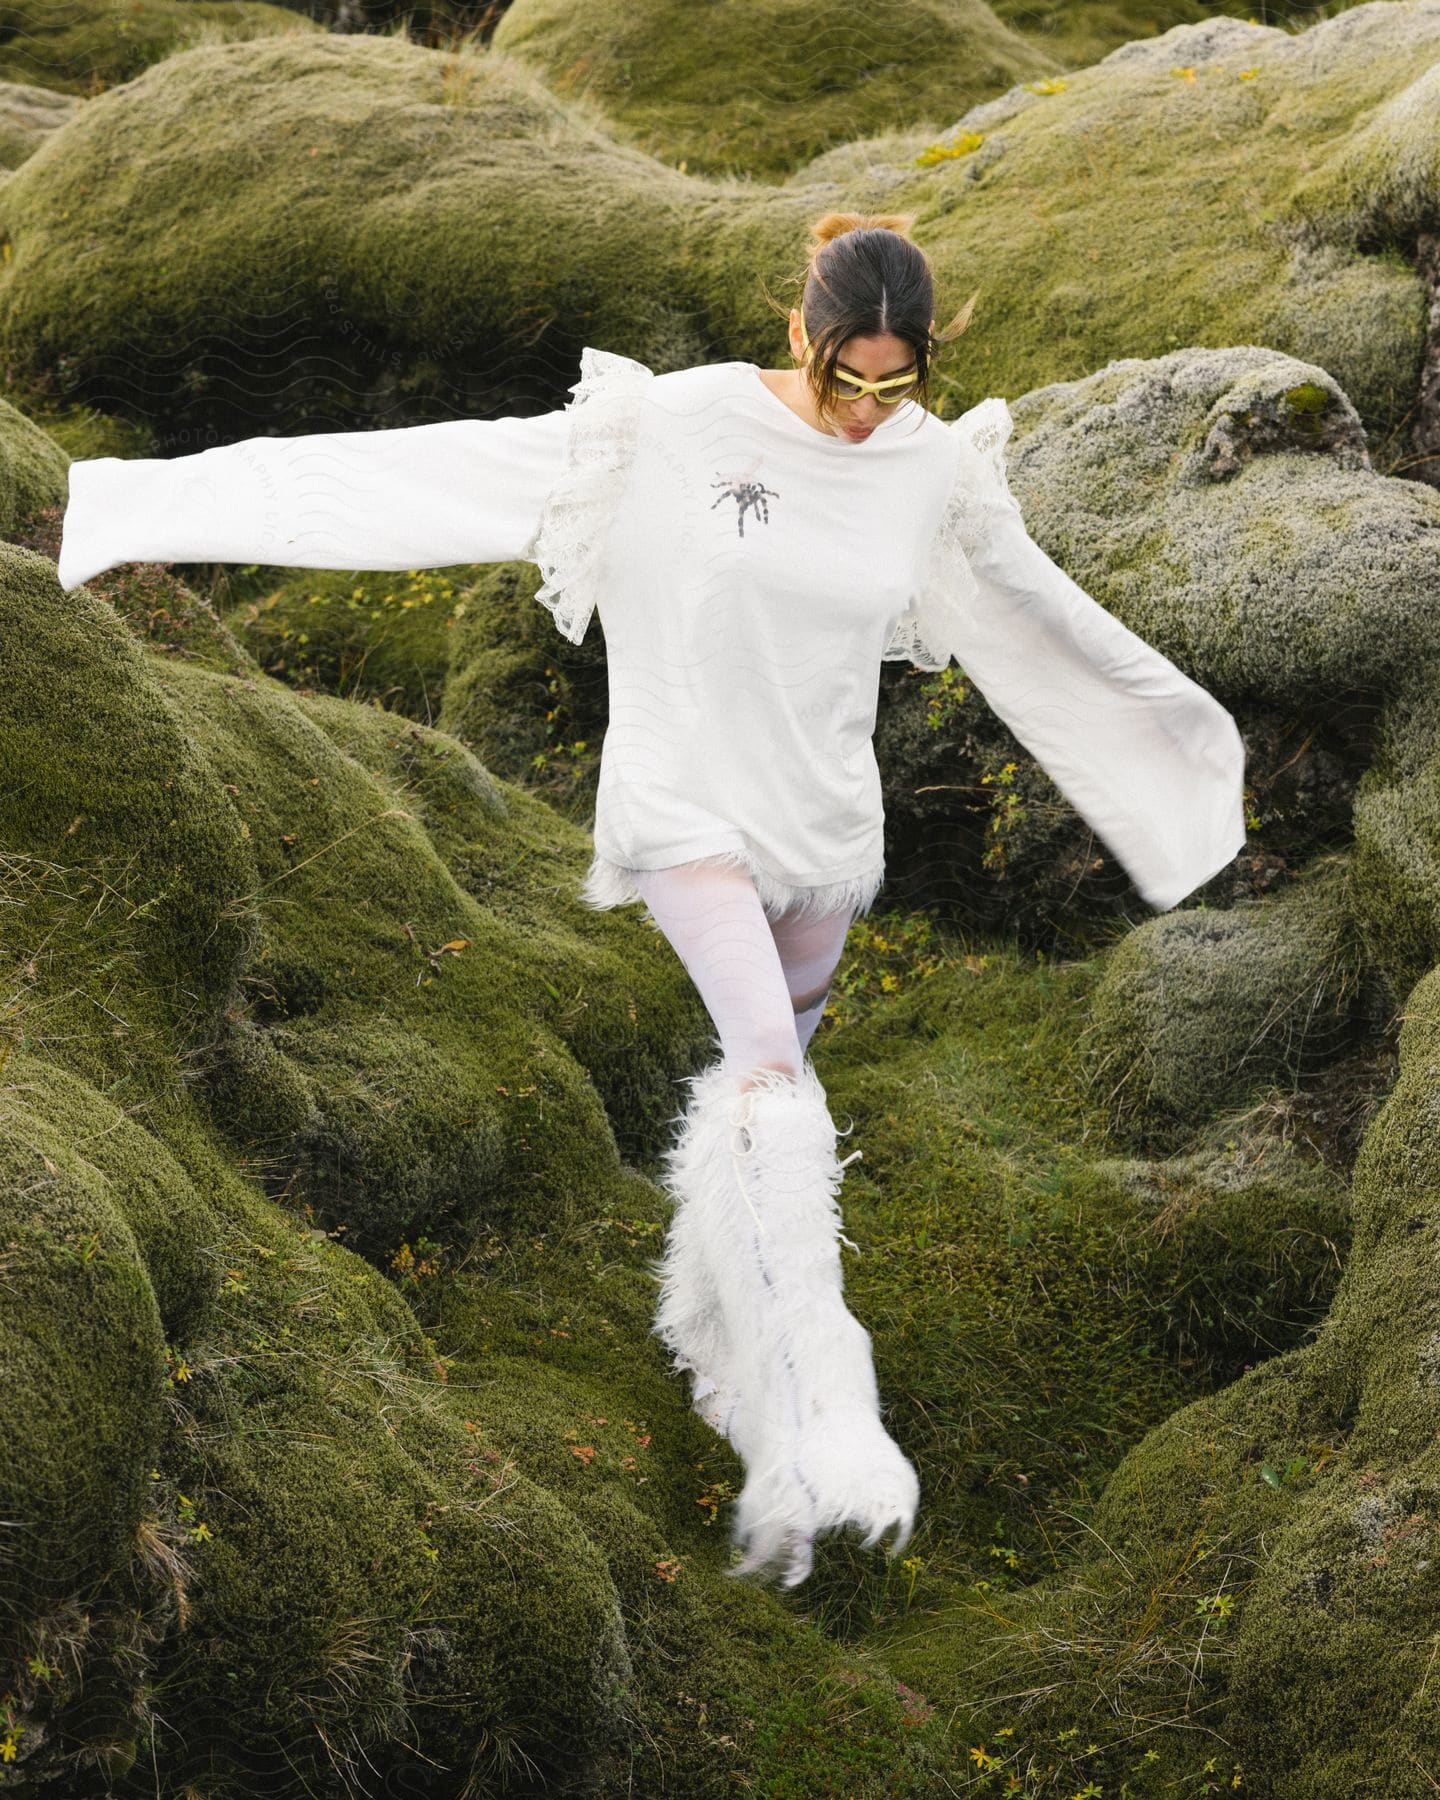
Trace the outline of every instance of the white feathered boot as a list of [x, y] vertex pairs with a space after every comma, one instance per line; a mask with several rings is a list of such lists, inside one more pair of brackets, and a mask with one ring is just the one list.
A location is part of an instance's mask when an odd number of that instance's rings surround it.
[[[736, 1539], [745, 1555], [731, 1573], [744, 1576], [780, 1563], [782, 1585], [795, 1586], [810, 1573], [813, 1542], [820, 1533], [853, 1524], [865, 1529], [867, 1548], [893, 1523], [899, 1527], [891, 1556], [909, 1542], [919, 1497], [916, 1473], [882, 1425], [869, 1334], [844, 1306], [838, 1193], [845, 1165], [835, 1160], [836, 1131], [814, 1066], [806, 1058], [798, 1084], [778, 1071], [758, 1070], [742, 1092], [739, 1075], [717, 1064], [696, 1079], [694, 1097], [670, 1164], [684, 1195], [658, 1330], [682, 1346], [684, 1365], [699, 1373], [695, 1403], [702, 1416], [708, 1398], [748, 1471], [735, 1511]], [[702, 1399], [705, 1376], [716, 1386]]]
[[679, 1119], [677, 1133], [662, 1156], [663, 1181], [674, 1207], [662, 1257], [650, 1266], [660, 1286], [653, 1331], [670, 1351], [672, 1369], [690, 1374], [692, 1407], [713, 1430], [732, 1440], [731, 1425], [738, 1398], [731, 1362], [727, 1328], [706, 1256], [700, 1209], [705, 1205], [706, 1173], [712, 1186], [716, 1178], [714, 1144], [706, 1144], [702, 1121], [709, 1124], [712, 1138], [725, 1105], [734, 1098], [736, 1083], [719, 1061], [687, 1080], [691, 1098]]

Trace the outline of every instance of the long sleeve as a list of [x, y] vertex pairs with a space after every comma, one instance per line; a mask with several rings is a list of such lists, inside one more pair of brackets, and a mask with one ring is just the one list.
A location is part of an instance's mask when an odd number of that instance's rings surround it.
[[561, 634], [579, 644], [600, 598], [603, 542], [634, 462], [645, 395], [656, 377], [646, 364], [586, 345], [568, 406], [540, 415], [290, 437], [258, 437], [173, 459], [82, 459], [71, 462], [58, 571], [65, 592], [113, 566], [130, 561], [211, 562], [382, 571], [518, 560], [535, 561], [543, 578], [534, 598], [550, 611]]
[[330, 569], [396, 570], [521, 559], [537, 530], [543, 507], [564, 466], [570, 415], [565, 408], [536, 416], [454, 421], [400, 428], [249, 439], [171, 459], [94, 458], [71, 461], [58, 576], [66, 592], [117, 564], [135, 561], [243, 563]]
[[928, 604], [928, 642], [943, 642], [997, 714], [1111, 851], [1151, 908], [1167, 910], [1230, 863], [1244, 846], [1244, 742], [1227, 708], [1087, 594], [1028, 536], [1020, 507], [1008, 490], [1001, 453], [1011, 425], [1005, 401], [990, 398], [953, 423], [961, 435], [955, 501], [935, 547]]

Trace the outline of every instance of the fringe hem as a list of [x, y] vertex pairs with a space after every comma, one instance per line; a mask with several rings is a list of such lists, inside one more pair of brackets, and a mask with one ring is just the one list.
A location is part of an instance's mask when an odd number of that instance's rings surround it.
[[[733, 850], [685, 860], [682, 866], [705, 865], [744, 869], [751, 875], [766, 915], [773, 918], [783, 912], [807, 916], [825, 914], [847, 907], [860, 916], [869, 912], [884, 881], [884, 860], [855, 876], [816, 886], [797, 885], [775, 877], [758, 864], [750, 850]], [[579, 893], [580, 901], [594, 910], [605, 910], [631, 903], [645, 903], [634, 876], [638, 872], [595, 853]]]

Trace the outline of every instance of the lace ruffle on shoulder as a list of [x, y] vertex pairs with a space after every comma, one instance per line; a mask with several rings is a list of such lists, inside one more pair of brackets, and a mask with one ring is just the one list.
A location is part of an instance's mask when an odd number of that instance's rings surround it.
[[655, 376], [644, 364], [623, 355], [586, 346], [581, 353], [581, 375], [572, 388], [573, 400], [565, 410], [574, 415], [567, 443], [565, 468], [547, 499], [526, 557], [540, 567], [542, 582], [534, 597], [552, 612], [557, 628], [570, 642], [581, 643], [598, 599], [598, 567], [606, 529], [613, 517], [635, 456], [641, 398]]
[[900, 617], [883, 652], [881, 660], [904, 660], [929, 671], [946, 668], [961, 637], [960, 626], [978, 591], [966, 554], [979, 543], [996, 508], [1012, 502], [1003, 455], [1013, 424], [1006, 400], [992, 396], [981, 401], [948, 424], [955, 455], [953, 484], [931, 547], [928, 566], [912, 606]]

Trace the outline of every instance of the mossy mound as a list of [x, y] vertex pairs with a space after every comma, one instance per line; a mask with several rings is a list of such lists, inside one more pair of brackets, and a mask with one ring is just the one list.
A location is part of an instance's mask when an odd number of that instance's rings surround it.
[[[1355, 787], [1371, 760], [1382, 717], [1438, 653], [1432, 594], [1440, 504], [1434, 489], [1374, 472], [1355, 410], [1325, 371], [1264, 349], [1243, 347], [1118, 360], [1073, 383], [1055, 383], [1015, 400], [1006, 471], [1032, 537], [1085, 591], [1235, 712], [1247, 742], [1247, 846], [1198, 896], [1219, 902], [1258, 893], [1349, 838]], [[887, 670], [875, 744], [884, 775], [891, 894], [1036, 943], [1083, 942], [1086, 921], [1147, 916], [1120, 868], [966, 678], [962, 662], [943, 671]]]
[[[1301, 1337], [1323, 1318], [1350, 1226], [1344, 1171], [1283, 1140], [1276, 1113], [1169, 1132], [1149, 1164], [1116, 1157], [1082, 1054], [1106, 958], [1056, 962], [983, 940], [969, 951], [944, 939], [907, 944], [903, 920], [885, 914], [855, 926], [842, 988], [864, 976], [884, 989], [825, 1048], [830, 1110], [863, 1156], [846, 1174], [847, 1293], [875, 1334], [877, 1361], [894, 1428], [919, 1459], [926, 1502], [914, 1544], [913, 1606], [945, 1606], [954, 1588], [990, 1567], [992, 1539], [1011, 1547], [1029, 1570], [1066, 1509], [1091, 1498], [1122, 1451], [1186, 1400]], [[933, 1699], [963, 1696], [920, 1683]]]
[[[948, 354], [936, 401], [947, 415], [984, 393], [1018, 394], [1095, 370], [1117, 356], [1162, 357], [1181, 345], [1260, 345], [1322, 368], [1354, 404], [1382, 470], [1410, 448], [1411, 412], [1428, 334], [1425, 288], [1414, 267], [1417, 221], [1436, 219], [1436, 194], [1426, 187], [1423, 110], [1395, 105], [1440, 55], [1440, 2], [1356, 8], [1298, 34], [1228, 18], [1178, 27], [1065, 76], [1051, 92], [1020, 85], [966, 113], [933, 158], [924, 133], [889, 133], [818, 157], [780, 191], [742, 180], [698, 180], [613, 141], [593, 104], [552, 94], [517, 58], [338, 36], [264, 40], [185, 52], [86, 107], [3, 184], [0, 227], [12, 250], [0, 273], [0, 344], [18, 380], [57, 379], [64, 396], [156, 418], [179, 446], [252, 432], [559, 405], [583, 343], [597, 343], [665, 370], [732, 353], [772, 361], [778, 329], [755, 272], [793, 265], [805, 222], [833, 205], [917, 210], [943, 298], [983, 287], [975, 322]], [[1387, 147], [1408, 131], [1406, 207], [1393, 203], [1394, 175], [1375, 167], [1372, 188], [1312, 215], [1310, 184], [1352, 160], [1381, 115]], [[159, 270], [151, 253], [158, 235], [173, 247]], [[198, 183], [214, 200], [202, 211], [189, 204]], [[75, 255], [85, 254], [88, 282], [73, 281]]]
[[1258, 9], [1240, 0], [1169, 0], [1157, 5], [1150, 0], [1088, 0], [1083, 8], [1073, 7], [1068, 0], [992, 0], [995, 15], [1045, 50], [1066, 70], [1088, 67], [1124, 44], [1156, 37], [1180, 24], [1201, 24], [1220, 14], [1246, 19], [1262, 16], [1266, 22], [1292, 29], [1303, 29], [1315, 20], [1317, 8], [1300, 0], [1287, 0]]
[[[11, 676], [0, 695], [0, 838], [10, 859], [7, 952], [26, 973], [25, 1039], [35, 1050], [105, 1089], [120, 1070], [129, 1086], [169, 1104], [183, 1091], [183, 1065], [219, 1028], [234, 985], [251, 951], [253, 924], [242, 899], [254, 887], [254, 855], [234, 807], [155, 680], [155, 668], [114, 611], [85, 589], [61, 596], [52, 562], [9, 546], [0, 551], [0, 607]], [[93, 995], [109, 987], [111, 1012], [98, 1016]]]
[[1440, 658], [1423, 654], [1424, 645], [1387, 710], [1374, 761], [1362, 779], [1355, 796], [1354, 904], [1367, 932], [1373, 955], [1396, 993], [1403, 993], [1440, 959], [1440, 714], [1435, 697], [1440, 688]]
[[[600, 107], [618, 136], [660, 159], [697, 172], [780, 179], [831, 147], [904, 129], [939, 135], [967, 107], [1096, 63], [1118, 48], [1184, 24], [1204, 25], [1219, 11], [1245, 19], [1253, 10], [1246, 0], [1171, 0], [1162, 6], [1136, 0], [1071, 7], [1062, 1], [886, 0], [837, 20], [819, 20], [803, 0], [730, 0], [680, 11], [661, 0], [605, 0], [580, 14], [560, 0], [511, 0], [494, 31], [493, 47], [534, 65], [558, 94], [582, 96]], [[1286, 4], [1265, 9], [1272, 20], [1309, 22], [1315, 9]]]
[[0, 398], [0, 532], [11, 538], [47, 508], [62, 504], [67, 490], [68, 455], [42, 427], [9, 402]]
[[1274, 706], [1333, 704], [1394, 693], [1401, 672], [1438, 637], [1421, 597], [1431, 568], [1440, 507], [1435, 491], [1413, 481], [1385, 477], [1373, 466], [1356, 408], [1324, 369], [1260, 347], [1180, 350], [1152, 360], [1121, 358], [1076, 381], [1053, 384], [1017, 399], [1006, 470], [1032, 533], [1089, 590], [1209, 689]]
[[576, 646], [555, 631], [552, 615], [533, 601], [540, 574], [532, 563], [393, 573], [308, 571], [289, 575], [242, 600], [223, 605], [225, 623], [266, 672], [305, 693], [317, 689], [437, 725], [472, 748], [486, 768], [531, 790], [583, 826], [591, 819], [608, 701], [602, 626]]
[[350, 699], [376, 701], [397, 712], [435, 722], [439, 717], [458, 627], [469, 605], [468, 586], [481, 570], [455, 568], [392, 572], [312, 570], [292, 571], [266, 591], [237, 604], [229, 614], [229, 624], [266, 672], [301, 690], [315, 688]]
[[[1354, 1174], [1355, 1239], [1329, 1315], [1311, 1343], [1294, 1347], [1176, 1413], [1126, 1456], [1068, 1544], [1063, 1567], [1022, 1588], [1008, 1584], [895, 1634], [886, 1663], [910, 1684], [965, 1692], [982, 1702], [972, 1728], [984, 1738], [993, 1770], [1023, 1775], [1037, 1794], [1073, 1793], [1076, 1776], [1146, 1797], [1172, 1791], [1180, 1775], [1203, 1773], [1287, 1800], [1342, 1794], [1419, 1794], [1421, 1772], [1440, 1765], [1440, 1735], [1427, 1695], [1440, 1576], [1435, 1537], [1440, 1524], [1433, 1242], [1440, 1227], [1440, 1153], [1432, 1123], [1440, 1063], [1440, 969], [1409, 993], [1400, 1036], [1400, 1077], [1366, 1136]], [[1023, 1717], [1008, 1697], [1025, 1694]]]
[[[382, 1783], [448, 1767], [455, 1786], [507, 1777], [518, 1794], [660, 1782], [660, 1765], [700, 1796], [793, 1765], [795, 1792], [824, 1792], [809, 1726], [846, 1796], [934, 1782], [941, 1731], [918, 1730], [893, 1680], [871, 1674], [769, 1594], [731, 1584], [718, 1512], [734, 1481], [648, 1335], [663, 1202], [654, 1184], [623, 1164], [597, 1085], [652, 1155], [672, 1109], [665, 1076], [693, 1064], [706, 1022], [664, 947], [573, 903], [582, 835], [492, 779], [452, 738], [336, 698], [300, 701], [224, 640], [169, 644], [86, 590], [62, 596], [44, 558], [7, 548], [0, 587], [15, 680], [0, 718], [6, 1026], [0, 1081], [0, 1159], [5, 1169], [0, 1356], [13, 1402], [2, 1506], [36, 1552], [5, 1564], [4, 1781], [140, 1792], [159, 1764], [209, 1794], [342, 1791], [362, 1763]], [[817, 1691], [865, 1701], [848, 1724]]]
[[211, 1284], [204, 1247], [214, 1228], [214, 1214], [157, 1140], [90, 1084], [8, 1042], [0, 1120], [0, 1169], [5, 1189], [3, 1353], [7, 1401], [4, 1518], [25, 1523], [24, 1556], [0, 1558], [0, 1614], [11, 1620], [40, 1612], [105, 1577], [125, 1558], [128, 1531], [148, 1491], [147, 1473], [164, 1437], [165, 1343], [194, 1329]]
[[0, 169], [14, 169], [37, 149], [53, 132], [70, 119], [82, 103], [77, 97], [56, 92], [49, 88], [16, 81], [0, 81]]
[[[448, 730], [265, 678], [232, 606], [221, 615], [153, 565], [61, 597], [43, 556], [0, 550], [0, 607], [17, 654], [0, 726], [7, 1033], [0, 1073], [0, 1160], [6, 1172], [0, 1355], [24, 1407], [0, 1512], [36, 1531], [37, 1568], [7, 1567], [2, 1780], [154, 1791], [154, 1766], [220, 1795], [434, 1781], [537, 1792], [918, 1796], [964, 1767], [1054, 1799], [1124, 1782], [1149, 1800], [1229, 1779], [1284, 1800], [1407, 1788], [1438, 1757], [1426, 1686], [1435, 1575], [1434, 1103], [1440, 1040], [1435, 659], [1423, 597], [1433, 584], [1434, 495], [1377, 478], [1380, 411], [1295, 342], [1103, 365], [1082, 399], [1056, 385], [1106, 334], [1096, 313], [1068, 340], [1040, 315], [1067, 254], [1015, 198], [1054, 191], [1108, 244], [1124, 181], [1079, 178], [1082, 160], [1149, 146], [1129, 215], [1183, 218], [1179, 255], [1150, 261], [1151, 312], [1200, 292], [1192, 229], [1207, 206], [1241, 298], [1210, 280], [1211, 320], [1263, 317], [1276, 242], [1302, 246], [1317, 307], [1269, 314], [1345, 345], [1341, 306], [1379, 295], [1375, 356], [1407, 347], [1405, 234], [1423, 214], [1429, 168], [1392, 97], [1421, 81], [1439, 8], [1361, 7], [1288, 43], [1275, 111], [1259, 106], [1261, 209], [1348, 138], [1360, 173], [1383, 138], [1404, 179], [1325, 201], [1322, 248], [1234, 202], [1239, 175], [1178, 206], [1179, 179], [1214, 163], [1232, 21], [1109, 59], [1112, 80], [992, 103], [996, 132], [949, 210], [968, 257], [990, 184], [1009, 194], [988, 225], [993, 253], [1043, 277], [1007, 346], [1051, 358], [1011, 452], [1016, 488], [1040, 537], [1133, 625], [1254, 718], [1371, 708], [1380, 754], [1360, 789], [1343, 906], [1306, 874], [1261, 907], [1169, 914], [1110, 968], [950, 948], [912, 989], [868, 968], [859, 1017], [822, 1052], [836, 1118], [853, 1111], [867, 1156], [847, 1176], [848, 1290], [874, 1338], [892, 1423], [921, 1464], [926, 1533], [898, 1570], [831, 1546], [801, 1609], [725, 1582], [722, 1529], [738, 1471], [645, 1341], [664, 1203], [645, 1175], [709, 1028], [670, 953], [634, 922], [577, 906], [587, 835], [493, 774]], [[405, 254], [409, 295], [451, 262], [422, 256], [494, 184], [491, 290], [541, 120], [573, 119], [497, 58], [482, 122], [384, 80], [422, 52], [380, 45], [197, 51], [134, 82], [135, 121], [191, 116], [188, 64], [249, 74], [274, 129], [248, 137], [214, 113], [220, 224], [180, 217], [175, 150], [136, 159], [131, 199], [167, 192], [177, 261], [159, 272], [120, 213], [137, 319], [201, 290], [232, 330], [267, 294], [227, 294], [211, 255], [262, 231], [295, 83], [314, 77], [298, 132], [312, 167], [358, 90], [383, 128], [371, 174], [419, 163], [418, 125], [460, 139], [386, 271], [364, 270], [364, 244], [396, 237], [378, 200], [351, 245], [338, 177], [295, 178], [297, 292], [318, 307], [325, 253], [372, 309]], [[1354, 928], [1402, 1003], [1401, 1072], [1356, 1161], [1354, 1229], [1341, 1175], [1283, 1135], [1297, 1115], [1290, 1059], [1249, 1060], [1255, 1008], [1313, 991], [1348, 1054], [1384, 1059], [1329, 971], [1355, 968]], [[1082, 1057], [1090, 1007], [1105, 990], [1167, 1076], [1142, 1160], [1117, 1156]], [[529, 623], [506, 645], [489, 618], [464, 657], [415, 631], [411, 668], [444, 668], [444, 705], [521, 756], [523, 703], [486, 714], [485, 675], [520, 685], [545, 668]], [[666, 216], [655, 265], [739, 320], [748, 304], [715, 183], [704, 231]], [[590, 217], [599, 193], [700, 192], [595, 133], [545, 219]], [[1169, 952], [1199, 918], [1228, 928], [1179, 1021], [1155, 1010]], [[619, 317], [639, 231], [631, 207], [601, 208], [610, 259], [570, 271]], [[64, 244], [47, 239], [48, 279], [108, 380], [122, 332], [59, 293]], [[117, 95], [99, 99], [4, 184], [35, 208], [49, 162]], [[657, 367], [692, 340], [680, 303], [625, 341]], [[735, 224], [786, 233], [826, 188], [798, 188]], [[159, 416], [184, 387], [158, 356], [131, 395]], [[1289, 868], [1303, 870], [1331, 827], [1300, 805]], [[102, 126], [103, 157], [128, 180], [123, 103]], [[1102, 423], [1147, 485], [1141, 500], [1108, 468]], [[527, 592], [511, 569], [485, 578], [483, 613]], [[437, 394], [467, 353], [464, 332], [430, 362]], [[489, 367], [486, 402], [523, 391], [516, 367]], [[420, 370], [443, 296], [402, 347]], [[407, 385], [393, 364], [363, 397], [373, 411]], [[67, 367], [37, 311], [38, 367]], [[43, 1519], [13, 1471], [44, 1467]], [[548, 305], [559, 249], [523, 299]], [[950, 677], [922, 703], [965, 704]], [[1360, 730], [1329, 752], [1364, 761]], [[451, 92], [470, 64], [437, 58]]]
[[[153, 431], [142, 421], [129, 419], [88, 406], [47, 402], [43, 396], [26, 397], [24, 414], [72, 459], [106, 456], [143, 456], [154, 454], [156, 449]], [[60, 518], [63, 514], [67, 483], [62, 485], [53, 547], [58, 551]]]
[[580, 14], [561, 0], [512, 0], [494, 31], [493, 46], [534, 66], [558, 95], [581, 94], [599, 106], [621, 136], [657, 158], [701, 171], [780, 177], [829, 147], [902, 122], [946, 121], [969, 105], [1028, 79], [1055, 74], [1060, 67], [1047, 50], [1006, 25], [983, 0], [880, 0], [838, 21], [819, 19], [806, 0], [737, 0], [680, 10], [662, 0], [603, 0]]
[[1107, 956], [1088, 1036], [1089, 1076], [1108, 1111], [1112, 1129], [1140, 1140], [1178, 1124], [1195, 1126], [1271, 1084], [1297, 1080], [1347, 1051], [1374, 1011], [1361, 1005], [1371, 962], [1346, 894], [1346, 860], [1334, 857], [1265, 900], [1220, 909], [1185, 907], [1154, 918], [1131, 931]]
[[[1347, 1212], [1335, 1171], [1272, 1151], [1270, 1179], [1226, 1184], [1223, 1158], [1181, 1133], [1144, 1182], [1113, 1166], [1078, 1048], [1098, 969], [946, 946], [923, 982], [887, 982], [891, 951], [840, 1002], [870, 996], [830, 1048], [832, 1109], [855, 1116], [867, 1157], [846, 1179], [853, 1304], [871, 1329], [895, 1428], [920, 1461], [928, 1510], [907, 1568], [879, 1571], [854, 1547], [830, 1546], [804, 1610], [726, 1581], [724, 1532], [740, 1466], [691, 1412], [648, 1334], [664, 1201], [646, 1175], [709, 1029], [671, 954], [632, 920], [584, 914], [574, 900], [586, 835], [490, 773], [449, 734], [334, 695], [298, 695], [264, 676], [220, 621], [158, 633], [132, 585], [61, 596], [44, 558], [7, 551], [10, 633], [27, 651], [0, 745], [35, 777], [3, 819], [23, 1035], [1, 1075], [0, 1143], [22, 1182], [40, 1178], [61, 1226], [23, 1234], [21, 1323], [60, 1306], [86, 1268], [100, 1348], [137, 1396], [133, 1431], [105, 1389], [80, 1449], [106, 1470], [104, 1519], [63, 1504], [44, 1528], [46, 1586], [8, 1597], [25, 1665], [6, 1675], [10, 1730], [37, 1780], [81, 1763], [138, 1794], [155, 1761], [219, 1796], [295, 1782], [341, 1793], [352, 1756], [393, 1782], [432, 1764], [532, 1793], [666, 1781], [716, 1800], [743, 1778], [782, 1794], [861, 1797], [931, 1792], [970, 1718], [971, 1687], [886, 1673], [854, 1641], [869, 1622], [950, 1616], [976, 1576], [1029, 1570], [1130, 1444], [1216, 1380], [1313, 1328], [1332, 1285]], [[27, 1359], [26, 1457], [48, 1456], [55, 1397], [82, 1366]], [[106, 830], [87, 825], [63, 869], [54, 856], [87, 778]], [[72, 1537], [83, 1540], [92, 1624], [77, 1648]], [[1207, 1150], [1186, 1167], [1191, 1204], [1158, 1217], [1152, 1188]]]
[[[607, 1244], [606, 1324], [614, 1346], [579, 1374], [528, 1350], [545, 1311], [502, 1278], [459, 1327], [492, 1335], [442, 1358], [394, 1285], [325, 1235], [254, 1196], [213, 1147], [191, 1142], [188, 1180], [154, 1138], [77, 1080], [50, 1116], [52, 1070], [15, 1051], [0, 1103], [0, 1156], [31, 1196], [26, 1223], [9, 1227], [0, 1351], [10, 1378], [3, 1498], [31, 1553], [5, 1565], [6, 1685], [0, 1737], [15, 1750], [5, 1788], [137, 1794], [156, 1778], [212, 1796], [353, 1792], [358, 1777], [397, 1785], [445, 1774], [453, 1790], [504, 1777], [516, 1793], [621, 1792], [638, 1771], [683, 1770], [687, 1793], [720, 1796], [738, 1773], [784, 1764], [783, 1722], [826, 1710], [814, 1692], [858, 1688], [867, 1705], [850, 1725], [833, 1716], [826, 1747], [846, 1793], [889, 1793], [882, 1770], [917, 1792], [935, 1779], [940, 1733], [917, 1742], [895, 1682], [868, 1670], [765, 1595], [724, 1581], [717, 1538], [694, 1503], [717, 1484], [689, 1466], [701, 1428], [676, 1405], [653, 1356], [639, 1378], [630, 1352], [648, 1283], [619, 1232]], [[204, 1270], [203, 1301], [187, 1319], [156, 1318], [157, 1265], [126, 1230], [120, 1198], [161, 1186]], [[635, 1178], [610, 1193], [622, 1218], [653, 1212], [653, 1189]]]
[[[513, 919], [472, 899], [407, 802], [406, 783], [356, 762], [283, 689], [174, 660], [158, 676], [243, 821], [256, 858], [259, 938], [225, 1025], [261, 1027], [309, 1103], [293, 1123], [287, 1166], [302, 1166], [301, 1191], [327, 1220], [344, 1219], [353, 1242], [376, 1251], [423, 1227], [469, 1229], [481, 1217], [510, 1218], [516, 1230], [543, 1227], [546, 1200], [583, 1191], [583, 1167], [610, 1133], [595, 1093], [554, 1035], [562, 1005], [546, 997], [545, 980], [556, 963], [565, 964], [581, 924], [575, 900]], [[472, 804], [460, 829], [480, 865], [518, 854], [506, 820], [481, 801]], [[550, 832], [552, 886], [578, 887], [587, 847], [574, 827], [563, 849]], [[391, 715], [357, 708], [355, 730], [391, 734], [406, 728]], [[615, 921], [594, 928], [598, 945], [618, 940]], [[650, 967], [661, 988], [667, 985], [657, 948]], [[609, 1030], [619, 1032], [618, 1003], [610, 1001]]]
[[[1179, 346], [1263, 346], [1323, 368], [1355, 403], [1380, 468], [1425, 445], [1412, 412], [1428, 333], [1425, 285], [1415, 271], [1416, 221], [1440, 218], [1440, 193], [1424, 179], [1432, 138], [1424, 108], [1399, 101], [1440, 57], [1440, 5], [1423, 0], [1411, 5], [1364, 5], [1293, 32], [1221, 16], [1127, 45], [1042, 91], [1024, 85], [966, 112], [942, 138], [938, 160], [920, 162], [927, 146], [903, 132], [827, 152], [792, 181], [817, 197], [842, 183], [850, 206], [918, 209], [942, 296], [983, 288], [974, 323], [947, 358], [947, 374], [964, 396], [1020, 393], [1096, 370], [1116, 355], [1156, 358]], [[1372, 201], [1395, 192], [1404, 183], [1405, 207]]]
[[324, 29], [302, 12], [263, 0], [132, 0], [122, 11], [100, 0], [69, 0], [63, 8], [47, 4], [47, 0], [5, 0], [2, 14], [3, 40], [0, 44], [0, 77], [11, 84], [34, 84], [62, 94], [89, 97], [128, 82], [175, 53], [193, 45], [253, 39], [259, 36], [316, 34]]
[[[90, 103], [5, 185], [3, 295], [17, 382], [50, 380], [57, 397], [164, 421], [167, 454], [259, 431], [414, 422], [461, 413], [526, 412], [562, 403], [582, 344], [629, 345], [654, 368], [704, 361], [706, 337], [691, 324], [701, 306], [701, 270], [684, 276], [682, 215], [691, 190], [684, 178], [610, 141], [576, 105], [559, 102], [517, 61], [472, 50], [448, 55], [392, 39], [305, 34], [187, 51]], [[643, 298], [633, 288], [638, 229], [648, 235], [653, 280]], [[45, 314], [21, 317], [18, 300], [54, 286]], [[607, 190], [626, 197], [605, 227], [593, 196]], [[73, 278], [76, 256], [85, 257], [84, 299]], [[534, 349], [540, 315], [556, 325]], [[163, 238], [170, 252], [157, 268], [153, 245]]]

